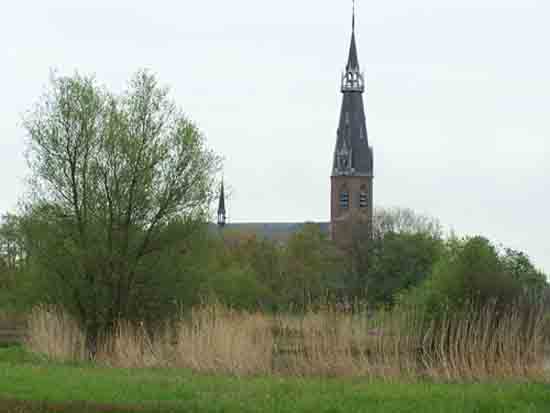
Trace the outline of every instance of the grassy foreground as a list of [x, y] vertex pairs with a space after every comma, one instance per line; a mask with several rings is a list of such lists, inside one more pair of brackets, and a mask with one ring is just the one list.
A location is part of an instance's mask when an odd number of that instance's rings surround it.
[[49, 362], [26, 352], [20, 347], [0, 348], [0, 412], [124, 412], [133, 411], [156, 412], [315, 412], [446, 412], [548, 412], [550, 408], [550, 386], [545, 384], [517, 383], [436, 384], [432, 383], [386, 383], [378, 381], [327, 379], [248, 378], [244, 379], [225, 377], [199, 376], [183, 370], [167, 369], [111, 369], [82, 364], [63, 364]]

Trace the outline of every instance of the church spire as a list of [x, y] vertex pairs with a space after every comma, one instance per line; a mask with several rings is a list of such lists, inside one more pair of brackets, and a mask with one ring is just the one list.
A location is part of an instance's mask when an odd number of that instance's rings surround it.
[[223, 177], [222, 179], [220, 191], [217, 217], [218, 219], [217, 220], [218, 226], [222, 227], [225, 226], [226, 222], [225, 196], [224, 191], [224, 186]]
[[369, 146], [363, 98], [365, 87], [364, 74], [360, 71], [355, 34], [355, 1], [353, 1], [352, 30], [348, 59], [341, 81], [341, 90], [343, 98], [339, 123], [337, 131], [337, 139], [333, 164], [333, 176], [350, 176], [354, 175], [371, 176], [373, 172], [372, 161], [372, 152]]

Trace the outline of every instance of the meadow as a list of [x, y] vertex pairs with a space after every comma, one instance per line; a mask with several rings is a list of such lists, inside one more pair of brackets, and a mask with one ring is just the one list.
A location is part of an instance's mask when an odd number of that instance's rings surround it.
[[236, 412], [375, 412], [443, 412], [447, 413], [490, 412], [547, 412], [550, 405], [550, 388], [547, 384], [523, 382], [436, 383], [431, 381], [407, 382], [359, 378], [331, 378], [250, 377], [244, 378], [194, 373], [187, 369], [161, 368], [110, 368], [91, 363], [68, 363], [54, 362], [32, 354], [19, 347], [0, 349], [0, 412], [30, 412], [34, 413], [73, 412]]

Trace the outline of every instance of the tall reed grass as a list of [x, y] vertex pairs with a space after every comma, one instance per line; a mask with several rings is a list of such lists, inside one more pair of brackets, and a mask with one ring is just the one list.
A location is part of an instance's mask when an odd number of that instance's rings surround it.
[[27, 320], [28, 332], [25, 344], [33, 352], [44, 354], [53, 359], [64, 361], [79, 361], [87, 359], [87, 354], [85, 342], [85, 335], [76, 321], [60, 308], [53, 306], [40, 305], [34, 308], [31, 312]]
[[[423, 313], [413, 309], [402, 309], [374, 314], [345, 312], [330, 306], [310, 311], [300, 315], [291, 314], [277, 315], [236, 311], [218, 304], [197, 307], [189, 314], [183, 314], [176, 320], [148, 328], [139, 323], [119, 322], [114, 332], [101, 340], [96, 357], [97, 362], [114, 367], [180, 367], [200, 372], [241, 376], [258, 375], [275, 375], [341, 377], [368, 377], [388, 379], [417, 379], [423, 377], [449, 381], [506, 378], [545, 380], [547, 376], [544, 367], [546, 338], [543, 332], [543, 312], [539, 309], [514, 308], [500, 313], [494, 305], [453, 314], [430, 321], [423, 319]], [[62, 311], [46, 307], [37, 307], [29, 317], [30, 339], [28, 344], [31, 349], [64, 360], [79, 360], [87, 357], [84, 347], [84, 336], [74, 321]]]

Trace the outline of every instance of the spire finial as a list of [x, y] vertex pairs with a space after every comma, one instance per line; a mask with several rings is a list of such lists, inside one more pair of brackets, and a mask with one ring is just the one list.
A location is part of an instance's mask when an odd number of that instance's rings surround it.
[[352, 32], [356, 31], [355, 30], [355, 0], [352, 0]]

